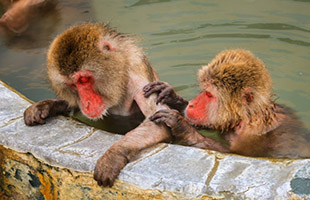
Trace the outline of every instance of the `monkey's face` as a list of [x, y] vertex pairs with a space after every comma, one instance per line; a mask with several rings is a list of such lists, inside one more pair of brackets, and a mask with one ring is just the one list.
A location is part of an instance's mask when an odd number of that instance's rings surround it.
[[76, 92], [78, 93], [79, 99], [79, 105], [81, 110], [83, 114], [90, 118], [94, 119], [99, 118], [106, 112], [107, 102], [100, 94], [96, 91], [94, 83], [95, 82], [94, 77], [92, 72], [86, 70], [84, 71], [79, 71], [73, 74], [72, 77], [72, 82], [66, 82], [67, 86], [68, 86]]
[[211, 61], [209, 65], [205, 66], [199, 71], [198, 76], [200, 87], [203, 92], [190, 102], [186, 110], [186, 116], [188, 120], [194, 124], [216, 129], [227, 130], [237, 126], [241, 121], [252, 116], [253, 116], [269, 103], [270, 96], [271, 80], [269, 74], [262, 61], [255, 57], [250, 52], [243, 50], [232, 50], [228, 51], [224, 51]]
[[203, 88], [202, 91], [197, 97], [190, 101], [186, 109], [185, 114], [187, 120], [191, 123], [195, 125], [197, 125], [211, 128], [211, 126], [213, 123], [214, 119], [213, 119], [217, 112], [218, 108], [218, 100], [219, 100], [216, 89], [214, 87], [210, 86], [209, 87]]
[[126, 69], [127, 63], [126, 58], [121, 51], [113, 46], [116, 42], [106, 40], [112, 38], [107, 32], [104, 27], [97, 24], [88, 24], [80, 26], [73, 27], [57, 37], [51, 45], [48, 55], [48, 75], [53, 88], [60, 97], [68, 102], [71, 107], [79, 107], [83, 114], [92, 119], [97, 119], [106, 114], [109, 108], [121, 104], [126, 93], [128, 78], [128, 73]]

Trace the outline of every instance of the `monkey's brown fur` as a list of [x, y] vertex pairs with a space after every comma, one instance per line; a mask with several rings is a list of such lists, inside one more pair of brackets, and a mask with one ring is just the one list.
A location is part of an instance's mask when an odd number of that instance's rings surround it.
[[73, 109], [80, 109], [85, 116], [95, 120], [108, 113], [114, 116], [133, 117], [137, 117], [141, 118], [141, 112], [146, 119], [136, 128], [127, 133], [121, 140], [113, 144], [97, 162], [94, 172], [94, 177], [99, 184], [104, 186], [108, 185], [112, 186], [120, 171], [138, 151], [162, 141], [170, 140], [170, 135], [168, 131], [165, 127], [159, 127], [148, 120], [148, 117], [155, 112], [158, 107], [155, 102], [155, 96], [149, 99], [144, 99], [142, 88], [148, 83], [152, 81], [159, 80], [149, 61], [140, 47], [136, 46], [137, 40], [129, 37], [128, 35], [121, 34], [110, 28], [109, 26], [97, 23], [89, 23], [70, 28], [55, 39], [51, 45], [48, 53], [47, 64], [48, 76], [52, 86], [60, 99], [50, 100], [43, 100], [29, 107], [24, 113], [24, 120], [27, 125], [43, 124], [48, 117], [67, 113]]
[[[230, 152], [250, 156], [264, 156], [280, 158], [287, 158], [310, 157], [310, 133], [297, 118], [291, 110], [275, 103], [271, 91], [271, 78], [263, 62], [248, 51], [240, 49], [227, 50], [220, 53], [206, 66], [201, 69], [198, 74], [198, 79], [203, 92], [187, 104], [187, 100], [180, 100], [173, 90], [159, 82], [152, 83], [145, 87], [146, 94], [159, 93], [160, 101], [158, 102], [165, 103], [173, 108], [178, 107], [187, 108], [181, 113], [186, 113], [185, 120], [177, 111], [159, 111], [150, 118], [157, 123], [164, 123], [171, 128], [172, 134], [178, 139], [185, 144], [202, 148], [215, 150], [223, 152]], [[208, 128], [219, 130], [223, 136], [230, 144], [228, 149], [217, 143], [200, 135], [188, 122]], [[183, 102], [184, 106], [180, 106], [178, 102]], [[202, 96], [208, 92], [208, 97]], [[209, 100], [203, 101], [204, 98]]]
[[[221, 113], [220, 117], [216, 115], [209, 116], [211, 121], [212, 127], [222, 131], [226, 131], [238, 125], [242, 120], [247, 119], [250, 123], [252, 122], [257, 123], [257, 118], [261, 119], [261, 126], [268, 127], [273, 123], [275, 115], [274, 114], [274, 105], [271, 92], [272, 80], [263, 62], [248, 51], [240, 49], [235, 50], [231, 50], [223, 51], [219, 54], [206, 66], [201, 69], [198, 74], [198, 78], [201, 89], [206, 90], [210, 84], [216, 88], [216, 92], [218, 99], [218, 105], [225, 105], [223, 106], [218, 106], [216, 112]], [[252, 98], [252, 100], [246, 100], [246, 98]], [[250, 97], [245, 95], [252, 95]]]
[[[155, 80], [156, 73], [152, 68], [148, 60], [141, 49], [136, 44], [137, 40], [129, 37], [125, 34], [121, 34], [112, 29], [108, 25], [98, 24], [86, 24], [73, 27], [57, 37], [51, 45], [48, 53], [47, 64], [49, 78], [55, 91], [61, 99], [66, 99], [71, 107], [78, 106], [77, 98], [77, 94], [65, 85], [56, 77], [59, 73], [65, 77], [82, 69], [86, 69], [96, 72], [96, 85], [104, 85], [104, 87], [97, 87], [98, 92], [106, 98], [110, 102], [111, 106], [117, 106], [117, 104], [122, 103], [127, 90], [129, 72], [139, 72], [143, 77], [147, 77], [149, 81]], [[108, 48], [101, 41], [109, 41], [113, 46], [113, 52], [101, 48]]]

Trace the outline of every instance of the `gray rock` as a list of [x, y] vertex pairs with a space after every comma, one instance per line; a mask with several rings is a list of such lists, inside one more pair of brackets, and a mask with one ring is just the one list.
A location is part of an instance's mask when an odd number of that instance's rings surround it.
[[[141, 188], [145, 191], [154, 191], [155, 195], [161, 194], [164, 199], [166, 195], [185, 198], [203, 198], [207, 197], [225, 199], [285, 199], [299, 197], [310, 198], [310, 159], [304, 159], [293, 160], [287, 159], [259, 159], [219, 153], [183, 146], [168, 144], [158, 144], [151, 148], [144, 150], [122, 170], [119, 179], [126, 184]], [[69, 172], [74, 171], [92, 173], [97, 160], [113, 143], [121, 139], [122, 135], [112, 134], [104, 131], [100, 131], [69, 118], [63, 117], [50, 118], [45, 125], [29, 127], [24, 124], [23, 112], [31, 104], [0, 81], [0, 145], [22, 153], [29, 152], [37, 158], [39, 163], [43, 160], [49, 166], [57, 167], [57, 173], [62, 173], [59, 168], [67, 168]], [[28, 174], [22, 169], [34, 170], [27, 166], [27, 162], [23, 164], [13, 164], [17, 162], [12, 160], [5, 165], [8, 169], [4, 174], [14, 174], [10, 181], [14, 179], [18, 184]], [[89, 184], [79, 186], [88, 190], [79, 190], [85, 197], [91, 194], [92, 189]], [[41, 195], [37, 185], [41, 184], [38, 179], [38, 184], [28, 184], [27, 187], [36, 187], [31, 194]], [[94, 194], [103, 196], [107, 194], [106, 190], [102, 190], [102, 194], [98, 194], [98, 186], [94, 187]], [[119, 194], [113, 190], [109, 190], [111, 195]], [[61, 183], [57, 187], [62, 187]]]

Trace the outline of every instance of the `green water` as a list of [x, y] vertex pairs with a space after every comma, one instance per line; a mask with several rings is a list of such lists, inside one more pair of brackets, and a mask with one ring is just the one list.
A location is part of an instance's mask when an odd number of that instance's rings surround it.
[[293, 108], [304, 123], [306, 127], [310, 129], [310, 0], [239, 0], [223, 1], [199, 0], [195, 1], [181, 0], [130, 0], [104, 1], [100, 0], [88, 1], [63, 1], [59, 2], [56, 14], [58, 19], [42, 27], [50, 31], [42, 31], [42, 35], [35, 42], [25, 39], [21, 45], [19, 40], [1, 40], [0, 47], [0, 78], [29, 98], [35, 101], [54, 97], [45, 77], [45, 56], [49, 41], [55, 36], [71, 25], [77, 24], [83, 21], [92, 21], [107, 22], [121, 32], [130, 33], [142, 39], [141, 45], [145, 48], [147, 55], [162, 80], [168, 82], [174, 86], [180, 95], [188, 99], [195, 97], [199, 91], [196, 79], [197, 70], [210, 61], [221, 50], [233, 48], [244, 48], [250, 50], [264, 61], [272, 75], [274, 92], [278, 97], [277, 102]]

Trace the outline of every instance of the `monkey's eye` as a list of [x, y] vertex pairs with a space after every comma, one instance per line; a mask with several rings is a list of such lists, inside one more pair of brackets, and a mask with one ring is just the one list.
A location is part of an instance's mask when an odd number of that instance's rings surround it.
[[81, 83], [85, 83], [89, 82], [90, 78], [88, 77], [80, 77], [79, 82]]
[[214, 96], [210, 93], [212, 92], [206, 91], [205, 94], [210, 98], [211, 98]]

